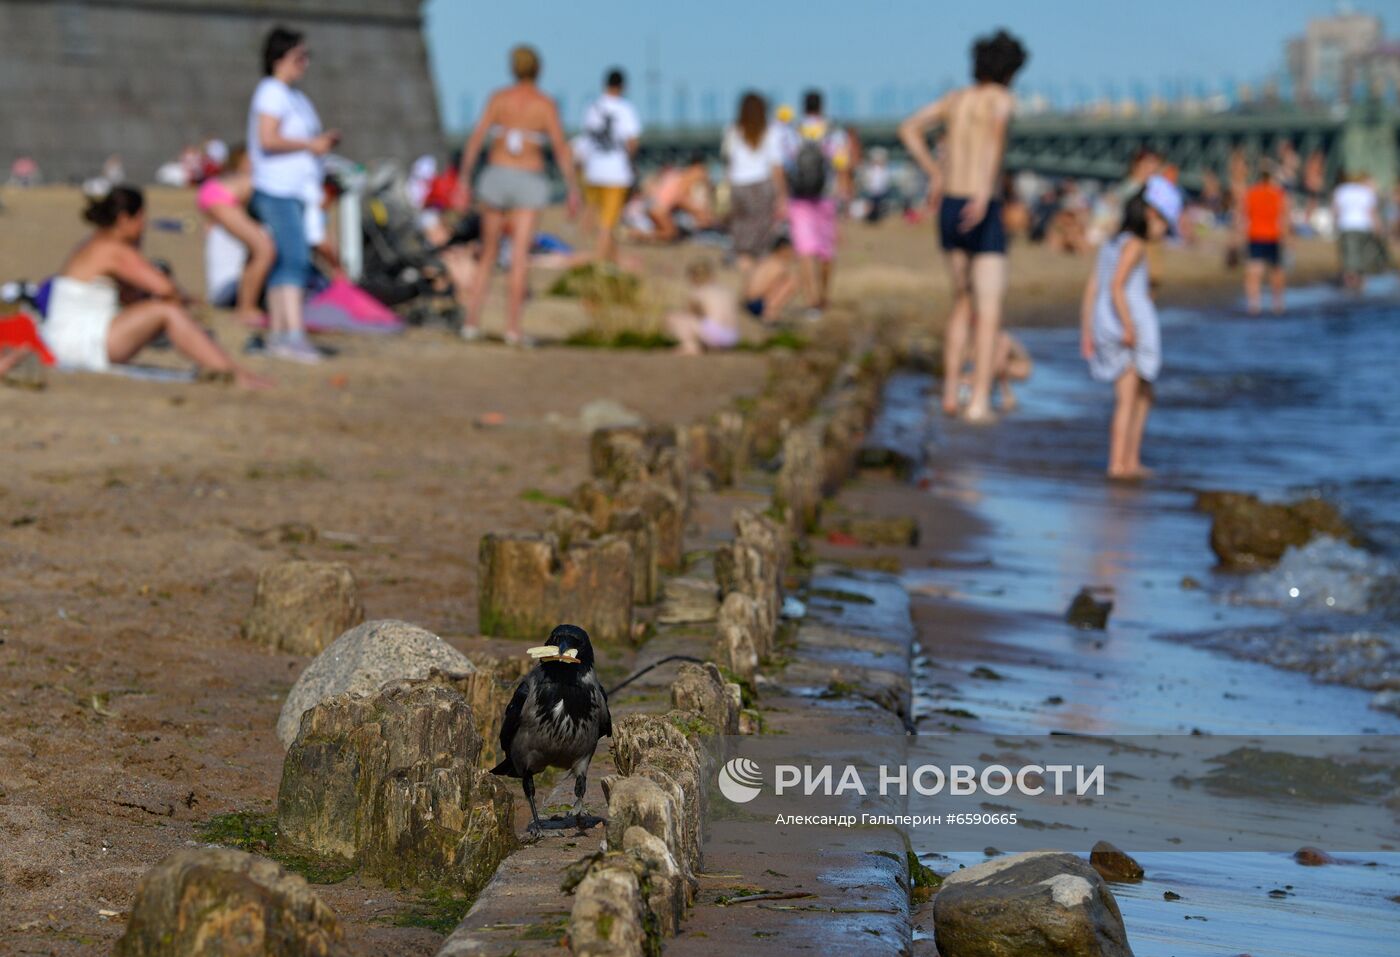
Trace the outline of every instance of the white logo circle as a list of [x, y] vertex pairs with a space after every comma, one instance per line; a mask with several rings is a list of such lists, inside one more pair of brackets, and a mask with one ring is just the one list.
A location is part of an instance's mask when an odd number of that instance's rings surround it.
[[721, 767], [718, 777], [718, 785], [721, 792], [729, 801], [740, 804], [750, 802], [760, 794], [763, 781], [762, 769], [756, 763], [747, 758], [734, 758]]

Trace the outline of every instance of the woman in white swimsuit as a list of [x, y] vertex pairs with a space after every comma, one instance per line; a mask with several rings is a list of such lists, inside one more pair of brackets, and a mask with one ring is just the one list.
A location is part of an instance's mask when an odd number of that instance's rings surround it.
[[[271, 383], [237, 364], [190, 316], [182, 304], [184, 296], [168, 276], [144, 257], [138, 249], [145, 225], [144, 198], [139, 189], [118, 185], [103, 197], [91, 200], [83, 217], [97, 228], [71, 255], [52, 284], [46, 318], [39, 332], [61, 366], [90, 371], [106, 371], [111, 365], [127, 363], [147, 344], [164, 332], [176, 349], [208, 372], [231, 374], [237, 383], [248, 388], [268, 387]], [[122, 309], [118, 286], [130, 287], [149, 296]]]
[[473, 340], [481, 337], [480, 318], [494, 270], [501, 238], [508, 222], [512, 249], [509, 283], [506, 342], [513, 345], [527, 344], [522, 331], [521, 316], [527, 289], [529, 254], [541, 209], [550, 203], [550, 185], [545, 169], [544, 145], [551, 145], [554, 160], [566, 182], [569, 217], [577, 215], [579, 194], [574, 167], [554, 100], [539, 90], [537, 80], [541, 67], [539, 55], [527, 45], [512, 49], [510, 64], [516, 83], [493, 93], [465, 147], [454, 207], [464, 213], [472, 200], [471, 176], [488, 138], [492, 137], [486, 165], [476, 183], [476, 196], [482, 207], [482, 267], [478, 272], [469, 311], [461, 331], [464, 339]]

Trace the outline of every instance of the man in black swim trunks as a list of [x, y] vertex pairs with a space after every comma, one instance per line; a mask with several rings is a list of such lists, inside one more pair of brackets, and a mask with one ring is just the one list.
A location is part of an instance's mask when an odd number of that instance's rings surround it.
[[[1009, 84], [1028, 57], [1020, 42], [1003, 30], [978, 40], [973, 47], [973, 84], [950, 93], [913, 114], [900, 127], [901, 141], [930, 178], [930, 200], [939, 196], [939, 232], [953, 281], [955, 298], [944, 338], [945, 365], [943, 407], [946, 414], [957, 415], [961, 360], [969, 336], [975, 329], [973, 378], [970, 401], [962, 415], [967, 422], [988, 423], [996, 420], [990, 405], [1006, 284], [1006, 239], [1000, 199], [994, 190], [1000, 181], [1008, 127], [1014, 103]], [[925, 136], [940, 125], [946, 132], [947, 178], [930, 151]]]

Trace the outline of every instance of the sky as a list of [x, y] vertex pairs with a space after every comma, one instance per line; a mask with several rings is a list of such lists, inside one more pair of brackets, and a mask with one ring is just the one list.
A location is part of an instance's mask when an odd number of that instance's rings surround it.
[[[1232, 82], [1256, 82], [1282, 71], [1284, 43], [1312, 17], [1334, 14], [1340, 5], [1333, 0], [1019, 0], [619, 0], [429, 0], [425, 5], [428, 42], [446, 128], [460, 131], [480, 108], [491, 90], [507, 82], [506, 54], [514, 43], [531, 42], [543, 56], [542, 87], [560, 99], [567, 125], [575, 123], [608, 67], [620, 64], [630, 75], [630, 93], [648, 123], [667, 123], [679, 117], [695, 123], [731, 115], [739, 93], [752, 86], [779, 102], [793, 102], [810, 84], [826, 89], [832, 113], [845, 118], [900, 114], [968, 76], [968, 48], [974, 37], [1002, 26], [1019, 35], [1032, 53], [1017, 90], [1046, 93], [1057, 102], [1112, 93], [1115, 97], [1174, 88], [1215, 91]], [[1354, 0], [1350, 9], [1381, 15], [1392, 38], [1400, 29], [1400, 10], [1393, 0]]]

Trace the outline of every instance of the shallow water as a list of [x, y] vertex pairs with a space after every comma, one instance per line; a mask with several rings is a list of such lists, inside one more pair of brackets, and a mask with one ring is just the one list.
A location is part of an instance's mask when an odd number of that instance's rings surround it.
[[[924, 664], [916, 702], [922, 730], [947, 730], [951, 713], [991, 731], [1166, 732], [1309, 734], [1400, 733], [1400, 587], [1400, 309], [1393, 283], [1360, 303], [1325, 289], [1299, 291], [1285, 317], [1256, 319], [1234, 314], [1163, 311], [1164, 369], [1143, 455], [1158, 477], [1139, 487], [1111, 485], [1102, 479], [1111, 391], [1087, 378], [1074, 330], [1036, 330], [1023, 336], [1036, 361], [1035, 378], [1019, 391], [1022, 409], [991, 431], [935, 422], [929, 489], [970, 508], [987, 528], [935, 568], [906, 571], [905, 582], [937, 620], [953, 611], [980, 637], [962, 654], [954, 642]], [[1195, 954], [1250, 955], [1400, 954], [1394, 931], [1400, 912], [1400, 854], [1352, 855], [1333, 867], [1303, 868], [1281, 853], [1153, 853], [1140, 855], [1149, 880], [1114, 888], [1139, 957]], [[1217, 573], [1208, 546], [1208, 520], [1191, 508], [1195, 489], [1234, 488], [1279, 498], [1319, 493], [1336, 502], [1369, 540], [1366, 552], [1327, 542], [1288, 556], [1278, 570], [1249, 576]], [[1066, 625], [1062, 614], [1083, 585], [1103, 587], [1115, 603], [1106, 632], [1083, 632]], [[940, 872], [985, 858], [966, 854], [928, 861]], [[1184, 899], [1163, 901], [1167, 889]]]
[[[1165, 365], [1145, 444], [1145, 458], [1158, 477], [1141, 488], [1109, 486], [1099, 478], [1106, 451], [1110, 388], [1090, 381], [1078, 356], [1076, 330], [1037, 330], [1023, 336], [1037, 362], [1035, 378], [1021, 390], [1022, 409], [991, 433], [953, 425], [940, 429], [935, 462], [943, 482], [986, 499], [985, 513], [1004, 532], [1016, 529], [1009, 551], [998, 539], [999, 566], [1018, 553], [1035, 569], [1047, 561], [1089, 583], [1125, 585], [1114, 618], [1129, 614], [1150, 633], [1378, 692], [1375, 705], [1400, 710], [1400, 680], [1400, 384], [1400, 300], [1379, 295], [1360, 301], [1323, 289], [1297, 291], [1287, 316], [1263, 318], [1167, 310], [1163, 314]], [[1192, 491], [1209, 488], [1241, 489], [1280, 499], [1320, 493], [1339, 505], [1367, 540], [1366, 552], [1320, 542], [1286, 558], [1277, 571], [1246, 577], [1209, 573], [1204, 518], [1191, 512]], [[1205, 602], [1180, 590], [1183, 576], [1202, 582]], [[1241, 604], [1259, 609], [1253, 617], [1230, 611]], [[1257, 636], [1274, 635], [1278, 649]]]

